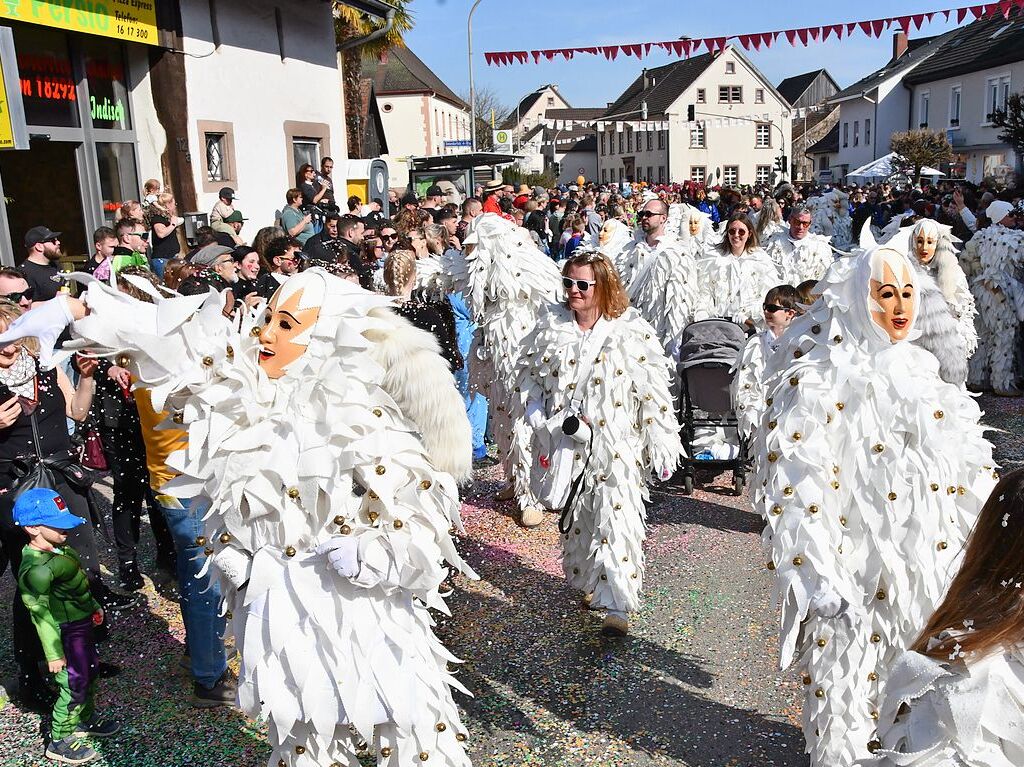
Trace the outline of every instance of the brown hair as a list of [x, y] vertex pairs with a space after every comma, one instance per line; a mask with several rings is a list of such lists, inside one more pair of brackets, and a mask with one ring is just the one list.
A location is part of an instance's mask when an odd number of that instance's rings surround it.
[[302, 194], [300, 190], [296, 188], [292, 188], [286, 191], [286, 203], [290, 206], [294, 201], [302, 199]]
[[732, 253], [728, 235], [728, 230], [731, 224], [737, 221], [743, 223], [747, 230], [748, 236], [744, 248], [744, 252], [748, 253], [759, 246], [757, 235], [754, 227], [750, 222], [745, 213], [737, 211], [730, 215], [723, 230], [724, 235], [721, 243], [719, 246], [719, 251], [726, 256]]
[[801, 304], [802, 303], [809, 306], [817, 300], [818, 295], [813, 292], [818, 282], [818, 280], [813, 279], [802, 282], [796, 287], [802, 298]]
[[395, 296], [400, 295], [409, 281], [416, 274], [416, 257], [413, 251], [407, 250], [395, 250], [385, 258], [383, 269], [383, 275], [388, 295]]
[[172, 258], [165, 265], [163, 280], [163, 284], [168, 288], [176, 291], [181, 282], [193, 274], [194, 270], [193, 265], [180, 258]]
[[564, 264], [562, 272], [563, 276], [568, 276], [569, 269], [573, 266], [589, 266], [593, 268], [595, 284], [594, 288], [598, 306], [603, 316], [607, 318], [618, 318], [629, 306], [629, 300], [616, 270], [608, 258], [598, 251], [581, 251], [577, 250]]
[[[947, 660], [953, 643], [959, 643], [964, 653], [973, 653], [976, 659], [1006, 646], [1014, 645], [1024, 640], [1024, 590], [1018, 587], [1024, 572], [1024, 469], [1017, 469], [1005, 475], [996, 485], [983, 507], [967, 542], [962, 565], [949, 587], [945, 596], [910, 649], [932, 658]], [[957, 635], [938, 639], [944, 630], [952, 630]], [[933, 638], [938, 642], [929, 647]]]
[[156, 289], [160, 284], [159, 279], [149, 270], [144, 267], [134, 265], [123, 267], [117, 274], [116, 280], [119, 291], [140, 301], [148, 303], [154, 303], [151, 296], [123, 277], [126, 275], [132, 275], [143, 278], [152, 284]]

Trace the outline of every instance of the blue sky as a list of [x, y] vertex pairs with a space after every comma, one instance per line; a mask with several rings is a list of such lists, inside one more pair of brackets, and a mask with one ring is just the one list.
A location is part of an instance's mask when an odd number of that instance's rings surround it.
[[[784, 0], [780, 2], [736, 0], [695, 3], [644, 3], [609, 0], [554, 2], [547, 0], [482, 0], [474, 15], [474, 74], [477, 87], [490, 87], [510, 107], [525, 94], [546, 83], [555, 83], [573, 107], [602, 106], [615, 99], [645, 66], [659, 66], [674, 60], [657, 49], [641, 61], [621, 55], [612, 63], [599, 56], [577, 56], [572, 62], [556, 61], [506, 67], [488, 67], [483, 60], [484, 51], [554, 48], [674, 39], [685, 35], [694, 38], [776, 30], [924, 12], [966, 4], [963, 0], [905, 0], [895, 3], [866, 0], [856, 3], [825, 3], [820, 0]], [[782, 38], [770, 50], [746, 54], [774, 85], [789, 76], [825, 67], [842, 88], [882, 65], [891, 56], [891, 31], [883, 32], [882, 39], [869, 39], [858, 31], [848, 40], [792, 47]], [[458, 94], [468, 93], [466, 19], [473, 0], [413, 0], [416, 27], [407, 37], [408, 46]], [[937, 35], [956, 26], [939, 18], [910, 37]]]

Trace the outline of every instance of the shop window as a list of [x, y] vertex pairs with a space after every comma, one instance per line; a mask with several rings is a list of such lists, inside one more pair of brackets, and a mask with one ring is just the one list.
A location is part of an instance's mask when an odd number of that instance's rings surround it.
[[122, 46], [102, 38], [84, 36], [81, 42], [90, 99], [89, 109], [93, 127], [108, 129], [128, 129], [132, 128], [129, 106], [129, 87], [124, 59], [124, 51]]
[[237, 171], [232, 123], [213, 121], [198, 121], [197, 128], [202, 148], [205, 167], [201, 179], [203, 192], [215, 193], [229, 182], [237, 182]]
[[27, 125], [63, 127], [79, 127], [78, 95], [69, 52], [67, 35], [59, 31], [36, 25], [15, 25], [14, 34], [22, 97]]
[[97, 142], [96, 147], [97, 161], [104, 220], [107, 225], [112, 224], [115, 212], [125, 200], [132, 199], [138, 194], [136, 165], [133, 144], [124, 142]]

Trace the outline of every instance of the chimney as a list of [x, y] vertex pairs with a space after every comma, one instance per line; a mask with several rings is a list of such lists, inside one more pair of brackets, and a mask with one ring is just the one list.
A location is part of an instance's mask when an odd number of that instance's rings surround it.
[[642, 79], [643, 77], [642, 84], [643, 90], [647, 90], [650, 86], [648, 71], [645, 67], [642, 71]]
[[907, 52], [908, 46], [908, 38], [906, 33], [902, 31], [898, 31], [893, 34], [892, 53], [892, 58], [894, 61], [899, 59]]

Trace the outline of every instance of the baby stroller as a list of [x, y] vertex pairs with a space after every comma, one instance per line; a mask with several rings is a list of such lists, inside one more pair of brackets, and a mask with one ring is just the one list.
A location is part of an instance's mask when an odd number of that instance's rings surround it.
[[[682, 332], [677, 370], [679, 382], [679, 413], [681, 425], [681, 438], [686, 454], [680, 466], [684, 494], [692, 494], [696, 468], [731, 469], [733, 476], [733, 490], [735, 495], [741, 495], [745, 486], [747, 450], [746, 442], [739, 436], [738, 423], [733, 407], [730, 392], [732, 372], [741, 355], [747, 340], [747, 335], [743, 327], [727, 319], [708, 319], [689, 324]], [[723, 429], [734, 436], [739, 448], [734, 457], [696, 459], [694, 443], [698, 428]]]

